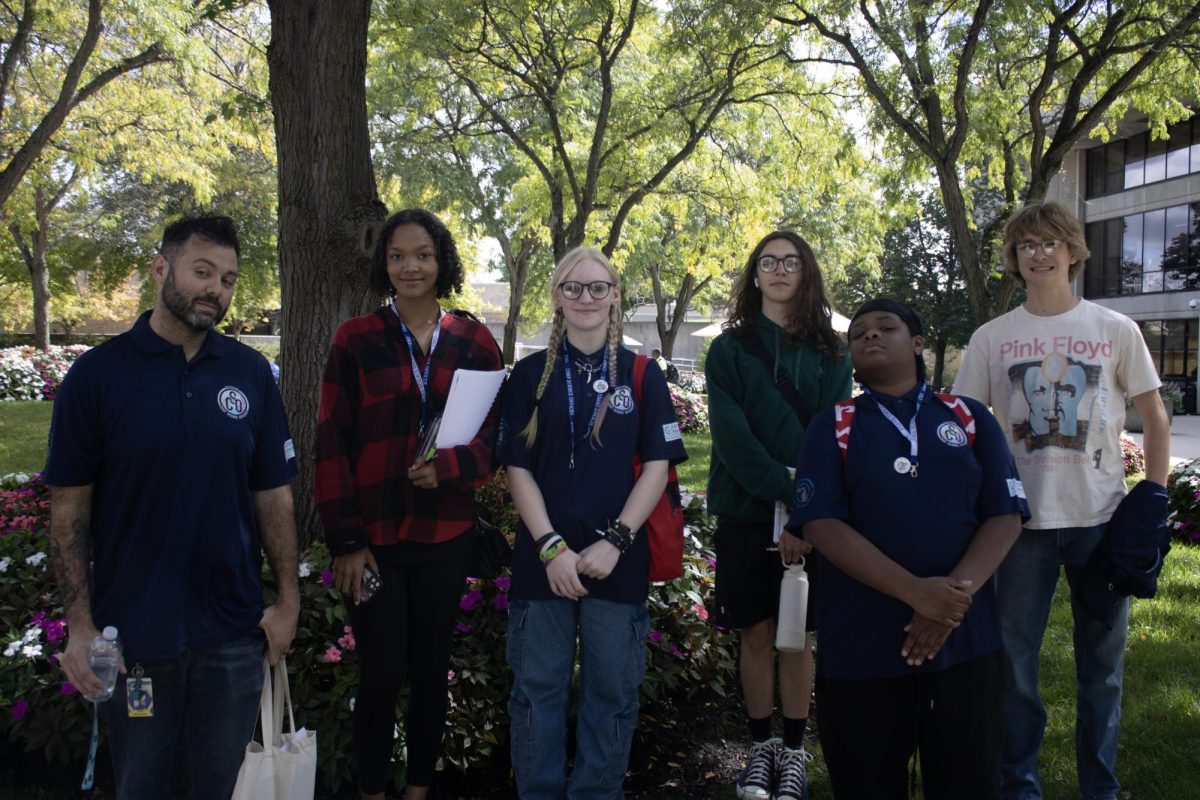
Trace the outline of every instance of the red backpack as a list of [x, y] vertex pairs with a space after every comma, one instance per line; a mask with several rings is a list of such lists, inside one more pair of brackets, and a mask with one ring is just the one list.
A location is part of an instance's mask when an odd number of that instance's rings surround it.
[[[849, 437], [856, 409], [854, 398], [835, 403], [835, 435], [841, 454], [844, 468], [847, 458]], [[958, 397], [949, 393], [935, 392], [935, 396], [945, 404], [954, 414], [966, 434], [969, 447], [973, 447], [976, 433], [974, 417], [965, 403]]]
[[[684, 531], [684, 516], [676, 469], [673, 465], [668, 468], [668, 478], [665, 490], [645, 523], [650, 551], [648, 581], [668, 581], [682, 576], [682, 566]], [[634, 396], [640, 415], [641, 411], [642, 388], [645, 372], [650, 360], [647, 356], [636, 355], [633, 368]], [[633, 460], [633, 471], [635, 483], [642, 473], [642, 464], [636, 453]]]

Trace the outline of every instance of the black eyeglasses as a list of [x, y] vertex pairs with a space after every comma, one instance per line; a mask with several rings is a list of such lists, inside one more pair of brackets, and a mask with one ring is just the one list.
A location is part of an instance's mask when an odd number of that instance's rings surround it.
[[774, 273], [781, 265], [786, 273], [796, 273], [800, 271], [802, 267], [802, 262], [800, 256], [788, 256], [782, 259], [768, 255], [760, 256], [757, 262], [757, 266], [759, 270], [765, 273]]
[[578, 281], [566, 281], [559, 284], [559, 288], [567, 299], [575, 300], [581, 297], [585, 287], [592, 298], [598, 300], [606, 298], [611, 290], [617, 284], [605, 281], [598, 280], [585, 284]]
[[1039, 249], [1048, 258], [1052, 257], [1062, 242], [1058, 240], [1051, 239], [1040, 242], [1030, 241], [1026, 241], [1016, 244], [1015, 248], [1018, 254], [1026, 258], [1033, 258]]

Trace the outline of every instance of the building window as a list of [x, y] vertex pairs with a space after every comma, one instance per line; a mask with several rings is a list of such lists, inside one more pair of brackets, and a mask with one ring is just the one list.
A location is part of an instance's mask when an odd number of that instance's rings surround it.
[[1137, 323], [1160, 376], [1164, 382], [1176, 382], [1184, 392], [1184, 412], [1191, 414], [1196, 413], [1196, 385], [1198, 358], [1198, 348], [1200, 341], [1198, 321], [1190, 319], [1174, 319], [1170, 320], [1144, 320]]
[[1189, 205], [1181, 205], [1088, 224], [1085, 230], [1090, 255], [1085, 270], [1084, 293], [1089, 299], [1148, 293], [1200, 289], [1200, 202]]
[[1087, 151], [1086, 166], [1086, 193], [1088, 198], [1114, 193], [1169, 179], [1200, 172], [1200, 116], [1195, 116], [1169, 127], [1167, 139], [1152, 139], [1148, 131], [1120, 140], [1110, 142]]

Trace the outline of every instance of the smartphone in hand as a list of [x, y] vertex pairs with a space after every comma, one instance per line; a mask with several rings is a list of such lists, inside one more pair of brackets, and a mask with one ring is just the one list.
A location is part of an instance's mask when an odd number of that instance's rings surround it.
[[369, 602], [382, 587], [382, 580], [380, 575], [369, 564], [365, 564], [362, 579], [362, 585], [360, 597], [360, 603], [364, 603]]

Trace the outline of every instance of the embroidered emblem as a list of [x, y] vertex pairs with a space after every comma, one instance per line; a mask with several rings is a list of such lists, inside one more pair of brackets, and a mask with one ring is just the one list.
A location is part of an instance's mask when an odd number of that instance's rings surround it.
[[236, 420], [245, 418], [250, 411], [250, 404], [245, 394], [238, 388], [231, 386], [226, 386], [219, 391], [217, 397], [217, 403], [220, 410], [229, 417]]
[[287, 439], [284, 444], [284, 453], [285, 461], [293, 460], [295, 457], [295, 452], [294, 441], [291, 439]]
[[610, 403], [612, 410], [616, 413], [624, 415], [633, 411], [635, 405], [632, 390], [627, 386], [619, 386], [614, 389], [612, 394]]
[[663, 434], [665, 442], [676, 441], [681, 439], [681, 434], [678, 422], [667, 424], [663, 424]]
[[795, 496], [795, 503], [797, 507], [806, 507], [812, 500], [815, 494], [815, 486], [812, 480], [806, 477], [798, 481], [796, 485]]
[[953, 447], [962, 447], [968, 445], [968, 440], [966, 432], [956, 423], [947, 421], [942, 423], [937, 429], [937, 435], [940, 440], [946, 444]]

